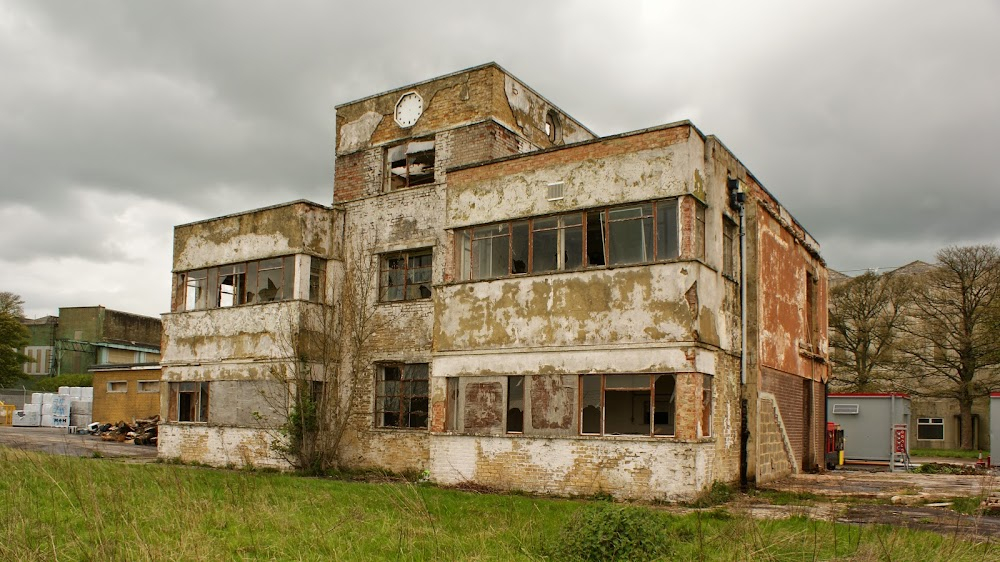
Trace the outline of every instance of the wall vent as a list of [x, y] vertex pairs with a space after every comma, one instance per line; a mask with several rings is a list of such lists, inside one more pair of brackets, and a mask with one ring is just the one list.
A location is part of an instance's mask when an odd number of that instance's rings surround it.
[[556, 182], [547, 184], [547, 200], [550, 201], [562, 200], [564, 197], [564, 182]]
[[833, 414], [855, 415], [859, 414], [859, 404], [833, 404]]

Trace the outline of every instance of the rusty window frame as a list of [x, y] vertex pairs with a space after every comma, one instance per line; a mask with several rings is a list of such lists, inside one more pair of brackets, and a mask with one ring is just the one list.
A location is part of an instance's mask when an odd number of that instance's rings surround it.
[[[585, 374], [578, 377], [579, 434], [585, 436], [597, 436], [612, 437], [631, 436], [674, 437], [676, 433], [676, 418], [661, 424], [656, 422], [658, 412], [656, 408], [657, 399], [656, 386], [661, 377], [668, 377], [673, 380], [673, 389], [667, 400], [672, 404], [676, 395], [677, 374], [673, 373], [634, 374], [623, 373], [621, 374]], [[609, 390], [613, 392], [633, 392], [632, 405], [634, 414], [634, 399], [642, 395], [634, 395], [634, 391], [648, 390], [647, 401], [643, 405], [643, 424], [649, 423], [648, 433], [608, 433], [607, 428], [607, 394]], [[586, 407], [590, 405], [585, 399], [585, 381], [599, 378], [599, 432], [584, 432]], [[669, 425], [675, 429], [670, 433], [657, 433], [657, 425]], [[640, 381], [640, 378], [645, 378], [647, 382], [640, 384], [626, 385], [625, 377], [633, 377], [632, 381]], [[676, 406], [672, 405], [666, 412], [668, 416], [672, 413], [676, 417]], [[612, 386], [608, 386], [609, 377], [613, 381]]]
[[526, 396], [525, 389], [526, 377], [521, 375], [507, 377], [507, 383], [505, 425], [506, 433], [511, 434], [523, 434], [524, 430], [524, 417], [526, 402], [525, 400]]
[[[376, 364], [375, 404], [373, 409], [375, 427], [386, 429], [411, 429], [426, 430], [429, 426], [429, 363], [406, 363], [393, 362]], [[393, 371], [397, 373], [392, 379], [387, 379], [387, 374]]]
[[[387, 253], [379, 256], [379, 301], [384, 302], [394, 302], [427, 299], [431, 298], [431, 283], [433, 271], [433, 252], [432, 247], [412, 250]], [[401, 284], [393, 285], [393, 277], [400, 277]], [[400, 263], [402, 267], [390, 267], [396, 260]], [[394, 296], [398, 288], [398, 297]]]
[[[175, 312], [206, 310], [251, 304], [291, 300], [295, 283], [295, 255], [286, 255], [276, 257], [218, 265], [177, 273], [178, 285], [178, 298], [174, 308]], [[233, 281], [224, 285], [232, 288], [232, 293], [224, 292], [232, 297], [232, 304], [225, 304], [223, 300], [223, 284], [231, 276]], [[268, 284], [273, 292], [267, 300], [261, 299], [261, 291], [256, 290], [261, 286], [262, 281]]]
[[[673, 197], [612, 206], [606, 206], [527, 218], [470, 226], [455, 231], [456, 278], [461, 281], [476, 281], [528, 274], [543, 274], [580, 269], [596, 269], [674, 261], [680, 256], [680, 197]], [[649, 236], [649, 243], [644, 249], [641, 261], [611, 263], [611, 226], [637, 221], [644, 237]], [[539, 271], [535, 263], [536, 233], [558, 230], [557, 246], [559, 253], [557, 269]], [[507, 271], [501, 271], [501, 266], [484, 273], [478, 259], [486, 240], [490, 240], [491, 252], [497, 243], [507, 248]], [[566, 231], [579, 228], [580, 263], [566, 267]], [[516, 259], [520, 246], [515, 244], [516, 230], [527, 227], [527, 264]], [[611, 213], [631, 209], [641, 209], [640, 216], [611, 219]], [[675, 225], [670, 231], [669, 243], [672, 250], [662, 247], [665, 243], [662, 239], [660, 224]], [[537, 222], [556, 220], [557, 226], [538, 228]], [[592, 253], [592, 243], [599, 240], [603, 247], [600, 254]], [[566, 224], [567, 218], [574, 219], [579, 216], [579, 224]], [[506, 237], [506, 244], [495, 240]], [[489, 229], [496, 229], [495, 233], [489, 233]]]
[[[434, 184], [434, 172], [436, 163], [435, 142], [434, 138], [425, 139], [413, 140], [387, 148], [385, 154], [386, 176], [387, 180], [386, 191], [394, 191], [422, 185]], [[415, 173], [416, 167], [421, 166], [419, 173]]]

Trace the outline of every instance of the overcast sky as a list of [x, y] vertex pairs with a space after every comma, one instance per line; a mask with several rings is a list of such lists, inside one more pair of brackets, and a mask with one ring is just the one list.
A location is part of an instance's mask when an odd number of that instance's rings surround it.
[[328, 204], [333, 200], [334, 105], [494, 60], [601, 136], [690, 118], [704, 133], [718, 135], [821, 244], [829, 267], [842, 270], [897, 266], [916, 259], [931, 261], [937, 249], [952, 244], [1000, 243], [1000, 4], [997, 0], [789, 2], [570, 2], [505, 0], [482, 8], [478, 2], [262, 2], [258, 1], [56, 2], [0, 0], [0, 289], [22, 294], [29, 317], [56, 313], [59, 307], [97, 305], [154, 316], [168, 311], [173, 225], [301, 198]]

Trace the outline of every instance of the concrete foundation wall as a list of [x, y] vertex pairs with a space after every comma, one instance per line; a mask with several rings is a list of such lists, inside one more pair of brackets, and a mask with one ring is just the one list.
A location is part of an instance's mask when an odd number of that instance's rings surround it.
[[196, 462], [219, 466], [290, 468], [289, 463], [273, 450], [273, 444], [278, 438], [277, 433], [248, 428], [228, 427], [211, 427], [199, 424], [182, 424], [160, 423], [158, 430], [158, 459], [175, 459], [185, 462]]
[[688, 442], [669, 442], [646, 439], [610, 440], [601, 438], [587, 439], [463, 436], [437, 435], [431, 441], [431, 477], [435, 482], [451, 485], [473, 482], [502, 489], [561, 495], [588, 495], [607, 493], [619, 498], [647, 500], [679, 500], [693, 498], [716, 479], [736, 479], [736, 474], [715, 474], [713, 463], [714, 453], [712, 443]]

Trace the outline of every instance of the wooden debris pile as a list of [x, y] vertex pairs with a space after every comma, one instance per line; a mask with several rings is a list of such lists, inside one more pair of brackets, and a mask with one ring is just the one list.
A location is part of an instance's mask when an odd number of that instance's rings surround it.
[[156, 446], [157, 442], [159, 415], [146, 419], [134, 419], [132, 424], [120, 420], [117, 424], [106, 424], [99, 426], [94, 433], [105, 441], [113, 441], [127, 443], [133, 443], [137, 445], [147, 445]]

